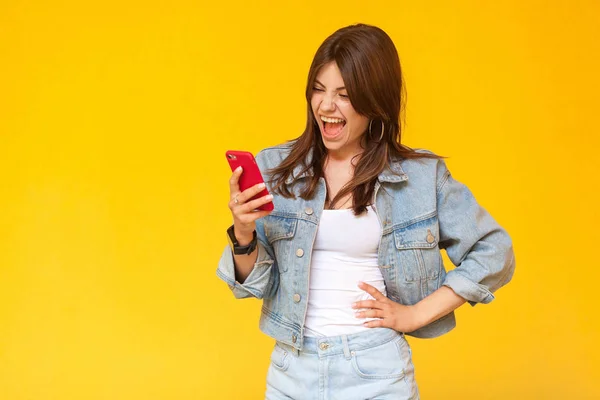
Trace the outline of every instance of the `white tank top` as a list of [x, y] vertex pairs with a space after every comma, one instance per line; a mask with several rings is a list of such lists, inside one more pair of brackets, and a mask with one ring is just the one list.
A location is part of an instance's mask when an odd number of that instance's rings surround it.
[[363, 281], [373, 286], [386, 295], [385, 283], [378, 265], [378, 248], [381, 232], [379, 220], [373, 208], [369, 205], [368, 212], [356, 217], [351, 209], [333, 210], [324, 210], [321, 217], [311, 257], [308, 305], [305, 323], [305, 336], [332, 336], [356, 333], [370, 329], [363, 326], [364, 322], [372, 319], [355, 317], [356, 310], [351, 307], [353, 302], [373, 298], [358, 287], [358, 282]]

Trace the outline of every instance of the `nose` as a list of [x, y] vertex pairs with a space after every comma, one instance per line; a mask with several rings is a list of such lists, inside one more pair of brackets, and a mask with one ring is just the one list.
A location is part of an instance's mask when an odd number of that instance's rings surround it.
[[320, 108], [324, 111], [331, 111], [335, 110], [335, 104], [333, 100], [333, 96], [331, 95], [325, 95], [323, 98]]

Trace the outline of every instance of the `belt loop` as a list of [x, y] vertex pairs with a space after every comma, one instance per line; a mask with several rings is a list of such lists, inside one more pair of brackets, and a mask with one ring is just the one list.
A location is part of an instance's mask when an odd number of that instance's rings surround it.
[[341, 337], [343, 345], [344, 354], [346, 359], [349, 360], [351, 359], [351, 356], [349, 347], [348, 342], [347, 335], [341, 335]]

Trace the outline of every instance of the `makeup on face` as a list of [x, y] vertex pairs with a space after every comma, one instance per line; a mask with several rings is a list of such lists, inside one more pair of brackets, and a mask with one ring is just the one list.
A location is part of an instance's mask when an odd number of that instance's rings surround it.
[[331, 151], [338, 151], [349, 146], [359, 148], [360, 138], [368, 126], [368, 118], [357, 113], [352, 106], [345, 87], [342, 76], [336, 63], [332, 62], [323, 67], [319, 72], [314, 83], [311, 106], [319, 127], [325, 146]]

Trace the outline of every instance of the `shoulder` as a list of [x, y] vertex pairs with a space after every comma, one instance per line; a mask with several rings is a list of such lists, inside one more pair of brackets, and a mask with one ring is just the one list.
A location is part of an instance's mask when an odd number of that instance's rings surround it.
[[[417, 158], [403, 158], [392, 160], [392, 163], [398, 165], [408, 173], [408, 170], [415, 171], [423, 171], [431, 168], [435, 169], [441, 161], [443, 163], [443, 159], [439, 158], [419, 157]], [[438, 155], [427, 149], [415, 148], [414, 151], [419, 154]]]
[[290, 152], [295, 141], [290, 141], [288, 142], [265, 148], [259, 151], [256, 156], [256, 160], [259, 167], [262, 170], [270, 169], [278, 166], [282, 161], [286, 159]]
[[[443, 158], [417, 157], [419, 158], [401, 159], [395, 160], [393, 161], [404, 173], [408, 175], [409, 179], [421, 181], [426, 180], [434, 180], [439, 183], [445, 180], [449, 174], [449, 171]], [[429, 149], [415, 148], [414, 151], [421, 154], [436, 155], [440, 156]]]

